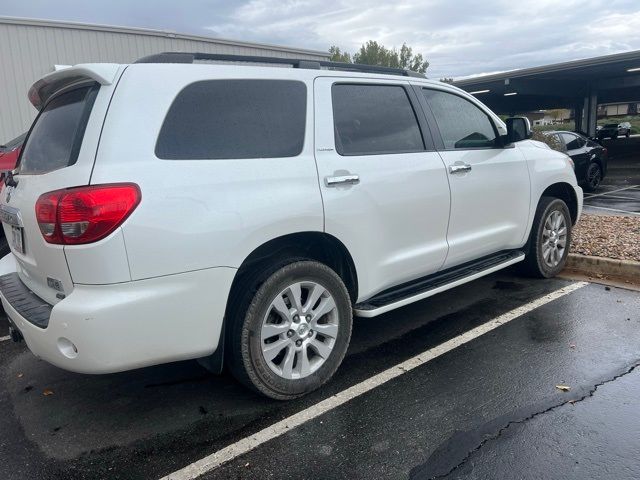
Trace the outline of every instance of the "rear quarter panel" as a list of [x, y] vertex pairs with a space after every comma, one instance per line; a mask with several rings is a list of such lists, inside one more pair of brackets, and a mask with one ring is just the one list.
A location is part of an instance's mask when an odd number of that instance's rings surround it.
[[163, 160], [155, 156], [156, 141], [167, 111], [179, 91], [187, 85], [200, 80], [231, 78], [292, 79], [289, 69], [264, 69], [259, 67], [242, 69], [208, 65], [138, 65], [128, 66], [119, 84], [106, 119], [91, 183], [136, 182], [141, 188], [142, 202], [122, 226], [132, 280], [221, 266], [238, 267], [255, 248], [276, 237], [295, 232], [323, 230], [323, 212], [313, 151], [313, 86], [311, 72], [308, 79], [303, 79], [307, 86], [307, 114], [304, 149], [298, 157], [218, 160]]

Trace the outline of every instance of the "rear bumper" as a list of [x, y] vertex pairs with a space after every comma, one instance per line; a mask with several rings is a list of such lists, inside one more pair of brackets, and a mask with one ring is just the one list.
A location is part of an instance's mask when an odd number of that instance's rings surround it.
[[228, 295], [236, 270], [232, 268], [221, 267], [138, 281], [107, 285], [76, 285], [70, 295], [52, 307], [48, 325], [44, 328], [37, 327], [18, 312], [1, 291], [0, 298], [5, 311], [24, 338], [30, 350], [37, 356], [63, 369], [81, 373], [109, 373], [133, 369], [151, 365], [207, 356], [213, 353], [218, 345]]

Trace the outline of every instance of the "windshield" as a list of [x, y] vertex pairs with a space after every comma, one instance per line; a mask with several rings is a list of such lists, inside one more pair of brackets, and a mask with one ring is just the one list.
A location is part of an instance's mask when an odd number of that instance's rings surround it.
[[75, 163], [81, 144], [89, 114], [93, 105], [97, 88], [93, 86], [88, 86], [75, 89], [54, 97], [44, 108], [36, 119], [29, 134], [19, 162], [18, 174], [41, 174], [69, 166]]

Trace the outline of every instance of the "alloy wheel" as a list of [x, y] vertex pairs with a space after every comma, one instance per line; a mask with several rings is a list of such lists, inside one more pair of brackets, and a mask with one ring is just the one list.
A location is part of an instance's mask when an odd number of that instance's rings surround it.
[[339, 330], [339, 319], [338, 310], [334, 299], [327, 289], [318, 283], [311, 281], [302, 281], [290, 285], [283, 290], [272, 300], [263, 320], [261, 330], [261, 348], [263, 357], [270, 369], [280, 377], [291, 380], [305, 378], [319, 369], [331, 355]]
[[567, 245], [567, 235], [568, 231], [565, 216], [559, 210], [554, 210], [548, 215], [544, 225], [542, 235], [542, 252], [543, 260], [547, 266], [554, 268], [562, 261]]

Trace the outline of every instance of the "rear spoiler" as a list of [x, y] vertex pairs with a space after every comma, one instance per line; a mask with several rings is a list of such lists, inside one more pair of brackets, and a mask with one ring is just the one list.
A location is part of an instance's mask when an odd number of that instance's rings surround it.
[[40, 110], [52, 94], [68, 85], [85, 80], [93, 80], [103, 85], [109, 85], [115, 81], [120, 65], [118, 64], [97, 63], [95, 64], [82, 64], [67, 68], [64, 68], [46, 75], [32, 85], [27, 96], [36, 109]]

